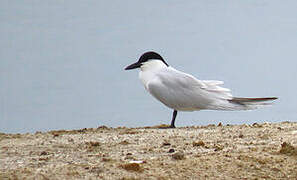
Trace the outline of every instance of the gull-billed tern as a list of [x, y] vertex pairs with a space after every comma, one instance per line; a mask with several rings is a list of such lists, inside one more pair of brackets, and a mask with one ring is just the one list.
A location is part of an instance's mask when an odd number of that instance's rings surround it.
[[210, 80], [199, 80], [189, 74], [179, 71], [168, 65], [162, 57], [158, 53], [150, 51], [143, 54], [136, 63], [134, 63], [126, 67], [125, 70], [129, 70], [137, 68], [140, 68], [139, 77], [147, 91], [153, 96], [165, 105], [173, 110], [173, 114], [170, 128], [175, 128], [175, 119], [178, 111], [195, 111], [208, 109], [211, 110], [246, 110], [255, 109], [261, 106], [268, 105], [267, 101], [271, 101], [277, 99], [276, 97], [254, 98], [245, 98], [233, 97], [229, 89], [220, 87], [223, 83], [222, 81]]

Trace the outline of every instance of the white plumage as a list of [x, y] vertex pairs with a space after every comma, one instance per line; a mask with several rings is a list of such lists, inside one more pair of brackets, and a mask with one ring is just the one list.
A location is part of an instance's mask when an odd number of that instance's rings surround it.
[[233, 97], [229, 89], [219, 86], [224, 84], [222, 81], [208, 80], [199, 80], [189, 74], [177, 70], [171, 67], [165, 62], [161, 56], [154, 52], [147, 52], [141, 56], [138, 62], [127, 67], [126, 70], [137, 68], [140, 68], [139, 77], [147, 91], [158, 100], [168, 107], [174, 109], [173, 120], [172, 118], [171, 127], [175, 127], [174, 125], [175, 117], [178, 111], [196, 111], [205, 109], [216, 110], [245, 110], [254, 109], [260, 106], [267, 105], [266, 101], [275, 100], [275, 97], [265, 98], [239, 98]]
[[139, 77], [143, 83], [147, 91], [157, 99], [167, 106], [173, 109], [180, 111], [193, 111], [205, 109], [220, 110], [238, 110], [253, 109], [253, 107], [249, 107], [238, 104], [233, 103], [227, 100], [232, 100], [232, 96], [229, 89], [218, 86], [224, 83], [221, 81], [205, 80], [206, 81], [199, 80], [194, 77], [193, 76], [177, 70], [171, 67], [168, 67], [158, 60], [153, 60], [145, 63], [145, 68], [141, 68], [141, 70], [139, 73]]

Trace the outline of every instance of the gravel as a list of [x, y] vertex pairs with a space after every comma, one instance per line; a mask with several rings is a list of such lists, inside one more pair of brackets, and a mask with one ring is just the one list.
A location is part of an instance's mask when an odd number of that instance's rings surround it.
[[120, 179], [124, 180], [141, 179], [158, 179], [162, 180], [171, 179], [297, 179], [297, 122], [282, 122], [280, 123], [268, 123], [248, 125], [215, 125], [188, 127], [182, 127], [174, 129], [163, 129], [164, 125], [154, 127], [134, 128], [119, 127], [115, 128], [102, 127], [67, 131], [63, 130], [44, 132], [37, 132], [33, 134], [10, 134], [0, 133], [0, 179]]

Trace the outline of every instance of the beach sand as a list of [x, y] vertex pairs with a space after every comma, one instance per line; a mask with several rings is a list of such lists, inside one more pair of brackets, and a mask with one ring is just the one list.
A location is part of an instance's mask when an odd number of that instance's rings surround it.
[[247, 125], [215, 125], [188, 127], [179, 127], [175, 129], [159, 129], [163, 126], [136, 128], [113, 128], [103, 127], [74, 130], [65, 130], [19, 134], [8, 134], [0, 133], [0, 179], [120, 179], [124, 180], [141, 179], [158, 179], [162, 180], [171, 179], [297, 179], [297, 122], [282, 122], [280, 123], [270, 123]]

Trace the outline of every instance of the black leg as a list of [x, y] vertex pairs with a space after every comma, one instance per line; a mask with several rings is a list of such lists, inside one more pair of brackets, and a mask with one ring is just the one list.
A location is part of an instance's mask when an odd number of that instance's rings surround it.
[[173, 113], [172, 119], [171, 123], [170, 128], [175, 128], [175, 121], [177, 114], [177, 110], [174, 110]]

